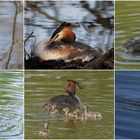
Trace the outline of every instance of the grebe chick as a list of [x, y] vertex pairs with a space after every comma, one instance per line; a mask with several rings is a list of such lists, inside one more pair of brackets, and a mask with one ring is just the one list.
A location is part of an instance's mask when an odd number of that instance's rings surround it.
[[45, 122], [44, 127], [39, 133], [39, 136], [46, 136], [50, 135], [49, 124], [49, 122]]
[[137, 39], [133, 38], [135, 39], [130, 39], [126, 41], [123, 45], [124, 46], [122, 46], [126, 53], [140, 53], [140, 39]]
[[86, 105], [83, 106], [83, 107], [85, 110], [86, 111], [82, 114], [80, 119], [83, 120], [89, 120], [98, 119], [102, 118], [101, 114], [98, 112], [94, 112], [88, 111], [88, 109]]
[[63, 60], [66, 62], [68, 61], [80, 59], [81, 60], [84, 62], [85, 61], [90, 61], [90, 60], [95, 58], [99, 55], [97, 51], [93, 48], [85, 44], [78, 42], [75, 41], [76, 37], [74, 32], [73, 32], [71, 28], [71, 24], [66, 22], [63, 22], [54, 32], [52, 36], [49, 40], [43, 40], [35, 47], [34, 47], [32, 51], [33, 51], [34, 56], [38, 57], [42, 60]]
[[48, 104], [48, 106], [46, 106], [43, 108], [41, 109], [44, 111], [51, 112], [49, 113], [54, 114], [58, 113], [58, 109], [57, 111], [56, 106], [55, 104]]
[[[78, 83], [72, 80], [68, 80], [68, 83], [66, 84], [65, 91], [68, 95], [62, 95], [56, 96], [52, 98], [43, 106], [43, 110], [46, 111], [51, 112], [51, 110], [57, 110], [58, 110], [58, 112], [64, 111], [63, 110], [63, 108], [68, 108], [69, 110], [73, 110], [79, 106], [80, 105], [80, 101], [79, 97], [75, 95], [77, 86], [79, 88], [81, 88]], [[52, 109], [52, 105], [54, 108]]]
[[78, 115], [79, 111], [79, 109], [74, 110], [73, 112], [69, 112], [69, 108], [64, 108], [63, 110], [65, 113], [66, 118], [72, 120], [70, 119], [74, 120], [78, 120], [79, 119]]

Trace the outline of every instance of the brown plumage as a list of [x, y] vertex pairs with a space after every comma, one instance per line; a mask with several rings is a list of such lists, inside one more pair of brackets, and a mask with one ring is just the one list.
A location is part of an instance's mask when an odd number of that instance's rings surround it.
[[99, 56], [99, 53], [93, 48], [85, 44], [78, 42], [74, 41], [76, 40], [76, 36], [74, 32], [73, 32], [71, 28], [71, 24], [66, 22], [64, 22], [55, 30], [53, 34], [49, 40], [44, 40], [39, 43], [33, 50], [34, 55], [38, 57], [43, 60], [61, 60], [68, 61], [75, 60], [79, 59], [84, 62], [86, 61], [90, 61], [90, 60], [94, 59]]
[[52, 98], [43, 106], [43, 110], [50, 112], [53, 112], [54, 110], [63, 111], [63, 108], [68, 108], [69, 110], [73, 110], [78, 107], [79, 107], [80, 103], [80, 98], [79, 100], [78, 96], [75, 95], [76, 91], [76, 88], [79, 87], [80, 87], [78, 83], [72, 80], [68, 80], [68, 82], [65, 88], [65, 92], [69, 95], [62, 95], [56, 96]]

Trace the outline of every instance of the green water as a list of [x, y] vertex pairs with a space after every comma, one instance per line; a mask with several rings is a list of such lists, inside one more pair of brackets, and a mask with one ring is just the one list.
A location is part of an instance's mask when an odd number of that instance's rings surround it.
[[[113, 104], [114, 98], [114, 80], [112, 71], [103, 71], [105, 72], [99, 71], [26, 71], [25, 74], [25, 138], [32, 139], [42, 139], [47, 137], [39, 136], [39, 132], [44, 126], [45, 120], [49, 120], [50, 124], [51, 135], [48, 138], [58, 139], [56, 138], [65, 139], [70, 139], [82, 138], [80, 139], [100, 138], [113, 139], [114, 135], [114, 102]], [[104, 119], [99, 120], [83, 122], [79, 121], [68, 121], [63, 115], [57, 116], [50, 116], [46, 113], [41, 112], [41, 107], [52, 97], [59, 95], [64, 94], [64, 86], [67, 79], [76, 80], [84, 88], [77, 90], [77, 94], [81, 100], [82, 104], [88, 104], [91, 111], [97, 111], [101, 113]]]
[[0, 74], [0, 139], [22, 139], [23, 137], [23, 72], [15, 71], [1, 71]]
[[115, 37], [116, 59], [116, 68], [119, 69], [140, 69], [140, 56], [139, 54], [133, 55], [124, 53], [121, 47], [124, 42], [129, 39], [134, 38], [140, 38], [140, 1], [135, 2], [133, 1], [118, 1], [114, 3], [116, 4], [115, 7], [115, 32], [116, 30]]

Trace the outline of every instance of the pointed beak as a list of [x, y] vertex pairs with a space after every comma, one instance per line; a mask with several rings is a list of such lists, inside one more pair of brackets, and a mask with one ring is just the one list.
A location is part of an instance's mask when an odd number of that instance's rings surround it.
[[78, 83], [77, 86], [79, 89], [83, 89], [83, 87], [81, 87]]

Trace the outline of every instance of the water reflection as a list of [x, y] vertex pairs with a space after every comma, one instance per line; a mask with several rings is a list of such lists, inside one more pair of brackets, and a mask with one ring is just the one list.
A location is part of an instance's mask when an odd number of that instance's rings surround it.
[[[0, 67], [1, 69], [14, 68], [22, 68], [23, 64], [23, 19], [22, 4], [19, 2], [8, 2], [0, 1], [0, 38]], [[18, 10], [18, 14], [17, 14], [15, 23], [14, 25], [14, 18], [16, 10], [17, 8]], [[15, 4], [15, 3], [18, 5], [16, 9]], [[11, 56], [10, 54], [11, 51]], [[15, 28], [14, 27], [15, 24]], [[8, 60], [9, 59], [11, 60]], [[9, 66], [6, 66], [7, 65]]]
[[59, 26], [62, 21], [72, 22], [72, 24], [77, 26], [74, 26], [74, 30], [76, 34], [77, 38], [77, 40], [84, 43], [101, 50], [104, 51], [108, 50], [109, 48], [113, 47], [113, 25], [114, 3], [111, 1], [94, 1], [96, 2], [88, 1], [78, 1], [74, 2], [62, 1], [56, 2], [58, 1], [50, 1], [46, 2], [26, 2], [25, 5], [25, 39], [33, 31], [36, 38], [30, 38], [26, 44], [26, 49], [29, 54], [31, 51], [31, 47], [35, 46], [34, 45], [36, 39], [36, 43], [37, 43], [44, 38], [49, 38], [52, 34], [55, 28]]
[[126, 40], [134, 38], [139, 38], [140, 34], [140, 30], [139, 23], [140, 25], [139, 11], [140, 13], [139, 6], [140, 2], [136, 1], [132, 3], [128, 1], [117, 1], [116, 4], [116, 10], [115, 15], [116, 19], [115, 24], [116, 30], [115, 34], [116, 46], [116, 68], [122, 69], [126, 68], [131, 69], [139, 69], [140, 67], [140, 55], [138, 54], [133, 55], [131, 54], [126, 54], [122, 49], [122, 45]]
[[[50, 121], [50, 125], [49, 129], [53, 132], [48, 138], [58, 139], [67, 138], [80, 138], [84, 139], [91, 138], [104, 138], [108, 139], [108, 138], [112, 139], [114, 135], [114, 122], [113, 118], [114, 114], [113, 100], [113, 72], [94, 72], [90, 72], [70, 71], [26, 71], [25, 74], [25, 132], [25, 138], [32, 139], [36, 138], [37, 139], [41, 139], [46, 137], [39, 136], [39, 133], [42, 129], [46, 120]], [[51, 98], [55, 96], [64, 94], [64, 86], [67, 79], [71, 79], [77, 81], [84, 88], [77, 90], [77, 94], [81, 100], [82, 104], [88, 104], [91, 111], [96, 111], [101, 113], [104, 118], [100, 120], [83, 122], [79, 121], [68, 121], [63, 115], [53, 116], [48, 114], [41, 111], [41, 107]]]
[[21, 72], [0, 72], [0, 139], [5, 139], [5, 138], [9, 139], [13, 138], [14, 139], [22, 139], [23, 137], [23, 73]]

